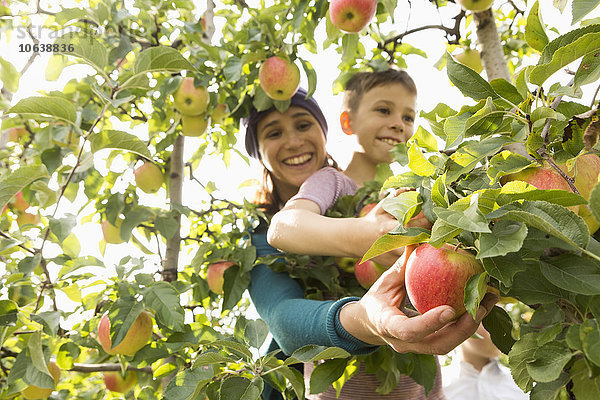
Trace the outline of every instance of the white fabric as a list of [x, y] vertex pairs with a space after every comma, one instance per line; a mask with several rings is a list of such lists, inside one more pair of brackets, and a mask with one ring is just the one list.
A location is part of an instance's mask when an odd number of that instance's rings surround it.
[[497, 359], [493, 359], [478, 372], [472, 365], [459, 359], [459, 355], [455, 354], [454, 359], [450, 366], [442, 368], [443, 381], [444, 385], [443, 390], [448, 400], [524, 400], [529, 399], [529, 395], [525, 393], [517, 386], [512, 377], [509, 369], [500, 364]]

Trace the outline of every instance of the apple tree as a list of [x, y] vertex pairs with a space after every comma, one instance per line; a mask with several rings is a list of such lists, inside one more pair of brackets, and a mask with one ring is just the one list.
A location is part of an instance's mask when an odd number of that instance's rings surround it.
[[[5, 42], [19, 51], [19, 60], [0, 55], [2, 127], [0, 141], [0, 397], [65, 397], [110, 398], [120, 392], [137, 399], [258, 398], [266, 382], [288, 398], [303, 398], [307, 389], [295, 363], [325, 360], [311, 380], [311, 391], [322, 391], [333, 383], [339, 388], [361, 360], [383, 368], [381, 392], [392, 390], [397, 372], [408, 374], [427, 389], [432, 386], [432, 357], [414, 354], [402, 355], [383, 349], [367, 360], [354, 358], [341, 349], [307, 346], [286, 358], [277, 352], [261, 353], [269, 329], [263, 321], [247, 318], [249, 273], [257, 261], [288, 271], [290, 264], [311, 298], [364, 292], [351, 275], [339, 270], [339, 260], [286, 255], [287, 265], [278, 257], [258, 259], [248, 232], [266, 216], [249, 201], [225, 198], [208, 163], [215, 160], [228, 172], [233, 162], [246, 159], [235, 146], [240, 137], [240, 122], [251, 109], [288, 108], [289, 100], [273, 100], [260, 83], [260, 67], [273, 57], [298, 66], [312, 95], [317, 86], [329, 85], [335, 94], [357, 70], [379, 70], [394, 65], [410, 69], [412, 55], [432, 57], [466, 98], [458, 107], [442, 103], [421, 115], [427, 121], [408, 143], [396, 146], [395, 158], [407, 171], [395, 174], [383, 167], [376, 182], [336, 206], [332, 216], [353, 216], [360, 201], [391, 188], [409, 186], [418, 190], [389, 200], [387, 207], [402, 223], [423, 210], [433, 228], [401, 228], [381, 238], [364, 258], [410, 243], [455, 244], [475, 252], [486, 270], [466, 285], [466, 306], [471, 313], [489, 285], [534, 311], [528, 323], [498, 306], [484, 322], [498, 347], [507, 354], [516, 383], [533, 398], [597, 398], [598, 341], [599, 247], [593, 231], [600, 220], [596, 174], [577, 179], [592, 169], [585, 161], [598, 150], [597, 100], [583, 105], [580, 94], [598, 79], [599, 27], [592, 21], [581, 22], [599, 2], [572, 0], [573, 29], [563, 32], [541, 21], [545, 7], [565, 8], [566, 0], [553, 5], [510, 2], [474, 13], [448, 1], [418, 1], [435, 18], [409, 30], [398, 23], [400, 17], [412, 20], [409, 1], [378, 1], [375, 15], [359, 33], [346, 33], [331, 23], [328, 0], [208, 1], [198, 10], [192, 2], [98, 0], [69, 6], [46, 2], [20, 1], [0, 4], [0, 29], [13, 33]], [[25, 79], [45, 55], [43, 73], [47, 82], [65, 79], [61, 88], [40, 87], [37, 94], [14, 99]], [[523, 174], [536, 166], [552, 170], [566, 182], [571, 191], [530, 186]], [[333, 83], [320, 81], [317, 62], [320, 49], [337, 49], [339, 76]], [[449, 52], [433, 55], [409, 43], [413, 36], [428, 30], [438, 31]], [[457, 47], [479, 49], [487, 79], [451, 57]], [[223, 294], [214, 293], [207, 275], [210, 266], [225, 260], [234, 264], [223, 272]], [[572, 84], [559, 84], [555, 72], [572, 67]], [[80, 78], [64, 79], [75, 71], [85, 71]]]

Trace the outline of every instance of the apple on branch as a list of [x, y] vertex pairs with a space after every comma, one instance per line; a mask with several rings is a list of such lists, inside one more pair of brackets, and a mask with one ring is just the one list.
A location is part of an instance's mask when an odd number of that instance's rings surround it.
[[103, 221], [101, 224], [102, 231], [104, 240], [108, 243], [117, 244], [124, 243], [124, 241], [121, 237], [120, 230], [123, 220], [119, 218], [116, 221], [116, 225], [111, 224], [108, 220]]
[[298, 88], [300, 80], [300, 72], [298, 67], [288, 59], [281, 56], [272, 56], [263, 62], [259, 70], [259, 82], [262, 89], [268, 96], [274, 100], [288, 100], [295, 94]]
[[449, 305], [453, 307], [457, 317], [465, 313], [464, 294], [466, 283], [470, 277], [484, 271], [483, 267], [473, 254], [467, 251], [445, 244], [438, 249], [429, 244], [425, 243], [416, 248], [408, 258], [405, 273], [405, 283], [407, 294], [413, 306], [422, 314], [436, 307], [443, 305]]
[[119, 371], [110, 371], [104, 373], [103, 376], [104, 382], [107, 389], [113, 392], [122, 393], [127, 393], [134, 387], [137, 382], [137, 373], [134, 371], [129, 371], [125, 374], [124, 378]]
[[484, 11], [488, 9], [492, 6], [494, 0], [456, 0], [457, 4], [461, 5], [464, 10], [475, 12], [479, 12]]
[[29, 224], [31, 225], [35, 225], [39, 224], [40, 220], [39, 216], [37, 214], [33, 214], [26, 212], [18, 212], [18, 215], [16, 219], [19, 228], [24, 228], [22, 227]]
[[8, 132], [8, 136], [9, 140], [13, 142], [17, 142], [20, 138], [26, 136], [27, 134], [27, 130], [23, 127], [11, 127]]
[[137, 186], [143, 191], [150, 194], [155, 193], [159, 190], [162, 185], [163, 181], [163, 174], [161, 170], [157, 165], [152, 162], [146, 162], [141, 166], [134, 170], [135, 181]]
[[194, 137], [198, 137], [205, 133], [208, 126], [208, 121], [203, 114], [196, 116], [182, 115], [181, 119], [182, 127], [182, 134], [185, 136]]
[[221, 262], [216, 262], [209, 265], [207, 271], [206, 279], [210, 290], [217, 294], [223, 294], [224, 275], [223, 275], [225, 270], [236, 264], [231, 261], [219, 261]]
[[[49, 397], [55, 389], [49, 388], [42, 388], [32, 385], [30, 385], [21, 391], [21, 395], [26, 399], [45, 399]], [[47, 365], [48, 371], [54, 380], [56, 386], [60, 379], [61, 371], [60, 367], [53, 361], [50, 361]]]
[[355, 33], [359, 32], [368, 25], [375, 15], [377, 7], [377, 0], [331, 0], [329, 7], [329, 14], [332, 24], [339, 29], [348, 33]]
[[110, 331], [111, 323], [107, 313], [103, 315], [99, 323], [97, 331], [98, 340], [105, 351], [109, 354], [119, 354], [132, 356], [149, 342], [151, 338], [153, 325], [152, 318], [148, 312], [142, 311], [138, 316], [127, 332], [124, 338], [116, 347], [112, 347], [112, 340], [110, 336]]
[[456, 60], [460, 63], [472, 69], [478, 73], [480, 73], [483, 71], [483, 67], [479, 51], [475, 49], [466, 48], [457, 53], [453, 55]]
[[12, 203], [12, 207], [17, 211], [24, 212], [31, 206], [24, 200], [22, 191], [18, 191], [16, 194]]
[[174, 105], [181, 114], [191, 116], [196, 116], [204, 113], [208, 106], [210, 99], [209, 93], [206, 88], [201, 86], [197, 88], [194, 85], [194, 79], [191, 77], [184, 77], [174, 96]]
[[210, 116], [211, 122], [211, 123], [216, 124], [221, 124], [228, 114], [228, 109], [226, 104], [220, 103], [214, 108]]
[[362, 263], [361, 264], [359, 259], [356, 263], [354, 267], [354, 274], [358, 282], [363, 288], [368, 289], [374, 284], [377, 280], [387, 269], [387, 268], [371, 260], [368, 260]]

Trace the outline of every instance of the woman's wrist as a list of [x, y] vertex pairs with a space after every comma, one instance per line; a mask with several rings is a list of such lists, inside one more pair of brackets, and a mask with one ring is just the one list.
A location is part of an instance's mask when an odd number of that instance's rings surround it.
[[369, 327], [369, 320], [365, 309], [359, 301], [354, 301], [346, 304], [339, 310], [339, 321], [342, 327], [351, 335], [357, 339], [369, 344], [376, 345], [386, 344], [379, 336], [374, 333], [374, 330]]

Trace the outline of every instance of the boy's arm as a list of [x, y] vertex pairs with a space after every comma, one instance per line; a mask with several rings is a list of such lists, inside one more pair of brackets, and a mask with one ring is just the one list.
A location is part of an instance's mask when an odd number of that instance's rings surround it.
[[[332, 218], [321, 215], [320, 207], [313, 201], [305, 199], [295, 199], [288, 202], [282, 210], [275, 214], [268, 231], [268, 240], [271, 245], [285, 252], [310, 255], [362, 257], [375, 241], [379, 237], [397, 227], [398, 221], [378, 205], [365, 216], [358, 218]], [[376, 261], [390, 265], [397, 259], [400, 254], [393, 254], [386, 262], [380, 259]]]

